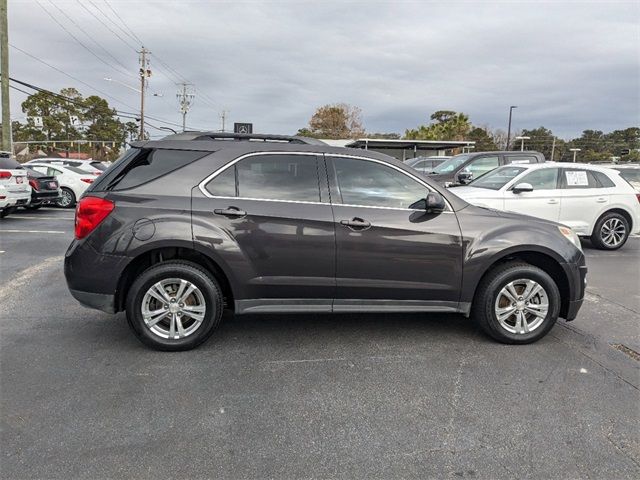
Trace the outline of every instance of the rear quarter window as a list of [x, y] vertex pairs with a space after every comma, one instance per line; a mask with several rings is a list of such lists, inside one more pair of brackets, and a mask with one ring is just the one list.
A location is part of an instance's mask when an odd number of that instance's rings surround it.
[[132, 149], [125, 154], [122, 159], [117, 162], [99, 177], [99, 181], [94, 183], [93, 191], [118, 191], [133, 188], [149, 182], [175, 171], [206, 155], [208, 152], [179, 150], [149, 149]]

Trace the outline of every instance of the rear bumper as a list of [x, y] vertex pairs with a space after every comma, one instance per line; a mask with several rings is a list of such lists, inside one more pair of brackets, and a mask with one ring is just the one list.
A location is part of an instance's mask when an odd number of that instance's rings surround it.
[[37, 191], [33, 190], [31, 197], [31, 203], [47, 203], [54, 202], [60, 198], [60, 190], [46, 191]]
[[65, 277], [69, 291], [82, 305], [110, 313], [117, 311], [117, 306], [115, 302], [118, 288], [118, 283], [124, 269], [131, 259], [127, 257], [99, 254], [91, 247], [90, 242], [74, 240], [68, 249], [65, 256], [64, 271]]
[[69, 290], [72, 296], [82, 305], [86, 307], [103, 311], [107, 313], [115, 313], [115, 295], [86, 292], [72, 289]]

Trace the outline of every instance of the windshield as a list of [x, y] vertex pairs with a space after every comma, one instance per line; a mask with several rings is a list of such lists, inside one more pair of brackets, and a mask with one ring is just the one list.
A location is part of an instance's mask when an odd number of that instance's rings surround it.
[[508, 166], [504, 166], [493, 170], [483, 175], [474, 181], [470, 182], [468, 185], [473, 187], [490, 189], [493, 190], [498, 190], [512, 180], [521, 173], [527, 169], [523, 167]]
[[441, 174], [453, 172], [456, 168], [460, 166], [464, 163], [470, 158], [470, 154], [461, 154], [452, 157], [434, 168], [432, 173]]

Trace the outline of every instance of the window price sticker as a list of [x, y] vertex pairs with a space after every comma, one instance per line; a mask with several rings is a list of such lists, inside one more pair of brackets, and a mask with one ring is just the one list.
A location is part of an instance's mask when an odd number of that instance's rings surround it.
[[565, 173], [566, 181], [568, 186], [588, 186], [588, 180], [586, 171], [566, 171]]

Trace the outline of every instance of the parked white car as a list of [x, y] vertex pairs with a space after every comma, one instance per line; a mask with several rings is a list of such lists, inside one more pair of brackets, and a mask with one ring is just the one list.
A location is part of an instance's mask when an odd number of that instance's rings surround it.
[[43, 163], [29, 162], [29, 166], [35, 170], [50, 176], [54, 176], [58, 182], [61, 189], [61, 196], [57, 203], [61, 207], [69, 208], [74, 206], [76, 202], [84, 192], [93, 182], [97, 177], [90, 173], [73, 166], [56, 165]]
[[465, 186], [450, 189], [454, 194], [475, 205], [525, 214], [558, 222], [572, 228], [578, 236], [589, 237], [596, 248], [611, 250], [620, 248], [626, 241], [630, 233], [640, 233], [640, 196], [627, 181], [623, 179], [618, 171], [609, 168], [592, 165], [547, 162], [543, 164], [519, 165], [510, 165], [497, 168]]
[[62, 158], [38, 158], [25, 163], [28, 165], [39, 163], [40, 164], [67, 166], [72, 166], [96, 175], [100, 175], [108, 167], [100, 161], [92, 160], [82, 160]]
[[3, 192], [0, 196], [6, 196], [3, 202], [7, 204], [0, 208], [0, 215], [3, 217], [9, 214], [19, 206], [27, 205], [30, 201], [31, 197], [31, 187], [29, 183], [26, 170], [20, 167], [16, 161], [10, 158], [1, 157], [0, 160], [0, 184], [3, 188]]

